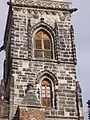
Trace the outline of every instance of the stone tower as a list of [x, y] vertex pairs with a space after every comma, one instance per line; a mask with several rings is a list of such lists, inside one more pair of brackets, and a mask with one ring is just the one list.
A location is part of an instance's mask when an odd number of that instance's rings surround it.
[[[45, 120], [68, 120], [66, 119], [73, 120], [83, 120], [83, 109], [82, 102], [81, 91], [80, 87], [78, 83], [76, 85], [76, 63], [77, 65], [76, 56], [76, 52], [74, 38], [74, 31], [73, 26], [71, 23], [71, 14], [77, 10], [72, 8], [70, 2], [66, 2], [49, 0], [11, 0], [8, 2], [9, 8], [5, 34], [4, 42], [6, 57], [4, 64], [4, 68], [5, 90], [5, 98], [9, 104], [9, 120], [12, 120], [17, 112], [18, 107], [25, 103], [26, 105], [30, 103], [30, 105], [34, 104], [34, 107], [38, 105], [42, 108], [43, 106], [45, 109]], [[33, 86], [31, 90], [30, 94], [28, 90], [28, 85]], [[29, 119], [28, 116], [28, 120], [35, 120], [37, 119]], [[38, 104], [35, 104], [35, 100], [36, 102]]]

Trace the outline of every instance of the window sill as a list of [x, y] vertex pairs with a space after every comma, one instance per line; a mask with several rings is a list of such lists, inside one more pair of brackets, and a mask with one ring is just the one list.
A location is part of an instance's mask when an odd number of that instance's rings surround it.
[[30, 60], [34, 61], [38, 61], [45, 62], [53, 62], [58, 63], [58, 61], [54, 59], [42, 58], [33, 58]]
[[55, 108], [51, 107], [41, 106], [44, 107], [46, 111], [50, 111], [49, 110], [51, 111], [52, 110], [57, 110]]

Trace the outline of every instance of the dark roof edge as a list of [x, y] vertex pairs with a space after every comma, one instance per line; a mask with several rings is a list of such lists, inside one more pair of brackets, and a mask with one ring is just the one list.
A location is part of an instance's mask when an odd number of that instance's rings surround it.
[[6, 47], [6, 41], [8, 36], [10, 25], [10, 20], [11, 16], [10, 15], [12, 10], [11, 6], [9, 6], [8, 13], [7, 17], [5, 30], [4, 37], [4, 44]]
[[31, 105], [23, 104], [19, 104], [19, 107], [24, 107], [37, 108], [45, 108], [45, 106], [37, 105]]

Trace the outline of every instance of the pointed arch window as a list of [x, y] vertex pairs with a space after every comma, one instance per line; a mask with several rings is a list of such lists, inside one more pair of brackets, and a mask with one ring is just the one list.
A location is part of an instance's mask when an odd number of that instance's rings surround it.
[[48, 109], [48, 107], [51, 108], [53, 106], [52, 101], [52, 87], [51, 83], [48, 79], [44, 79], [42, 82], [41, 87], [41, 100], [42, 106], [46, 106]]
[[35, 45], [34, 48], [34, 57], [37, 58], [47, 58], [52, 59], [52, 53], [51, 42], [51, 38], [49, 34], [45, 31], [43, 30], [38, 31], [35, 35], [34, 40]]

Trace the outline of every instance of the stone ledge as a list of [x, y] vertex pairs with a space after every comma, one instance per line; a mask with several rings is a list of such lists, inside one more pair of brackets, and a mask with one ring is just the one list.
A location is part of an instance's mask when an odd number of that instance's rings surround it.
[[72, 119], [78, 120], [78, 117], [68, 117], [56, 115], [47, 115], [44, 117], [49, 118], [57, 118], [61, 119], [59, 118], [69, 119], [74, 120]]
[[57, 9], [55, 8], [62, 9], [70, 9], [71, 7], [71, 2], [65, 2], [57, 1], [53, 1], [39, 0], [11, 0], [12, 3], [16, 5], [21, 5], [32, 6], [30, 7], [34, 6], [32, 7], [39, 7], [50, 8]]

